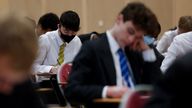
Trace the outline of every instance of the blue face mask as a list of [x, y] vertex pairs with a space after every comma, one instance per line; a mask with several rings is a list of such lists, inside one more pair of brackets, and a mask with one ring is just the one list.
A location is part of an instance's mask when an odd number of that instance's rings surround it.
[[153, 44], [155, 40], [156, 39], [148, 35], [145, 35], [144, 38], [144, 42], [148, 45], [152, 44], [152, 42]]

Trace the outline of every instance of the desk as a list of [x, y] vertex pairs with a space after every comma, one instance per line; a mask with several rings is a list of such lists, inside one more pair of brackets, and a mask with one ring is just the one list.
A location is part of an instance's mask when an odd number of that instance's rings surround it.
[[40, 88], [35, 91], [40, 92], [50, 92], [54, 90], [51, 88]]
[[48, 104], [48, 106], [47, 104], [48, 108], [68, 108], [66, 107], [60, 106], [57, 104]]
[[118, 108], [121, 101], [121, 98], [102, 98], [100, 99], [95, 99], [93, 102], [93, 108]]
[[121, 99], [119, 98], [103, 98], [101, 99], [96, 99], [95, 98], [94, 103], [120, 103]]
[[39, 76], [50, 77], [56, 75], [55, 73], [38, 73], [35, 75]]

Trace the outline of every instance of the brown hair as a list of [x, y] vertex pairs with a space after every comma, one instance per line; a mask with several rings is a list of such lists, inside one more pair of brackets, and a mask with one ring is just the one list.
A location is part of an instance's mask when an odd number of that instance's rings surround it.
[[13, 68], [27, 72], [29, 72], [33, 63], [34, 59], [35, 59], [38, 47], [37, 43], [37, 39], [35, 35], [35, 32], [31, 24], [27, 19], [23, 17], [19, 17], [14, 15], [9, 15], [4, 18], [1, 18], [0, 21], [0, 55], [8, 55], [11, 59], [13, 64]]
[[187, 32], [192, 31], [192, 16], [183, 16], [181, 17], [180, 17], [178, 26], [180, 30], [181, 29], [184, 31], [182, 32]]
[[123, 18], [124, 22], [128, 21], [132, 21], [134, 25], [138, 28], [142, 30], [148, 34], [155, 34], [156, 30], [159, 29], [159, 24], [157, 19], [154, 13], [147, 7], [142, 3], [138, 2], [134, 2], [127, 4], [127, 6], [119, 13], [123, 15]]

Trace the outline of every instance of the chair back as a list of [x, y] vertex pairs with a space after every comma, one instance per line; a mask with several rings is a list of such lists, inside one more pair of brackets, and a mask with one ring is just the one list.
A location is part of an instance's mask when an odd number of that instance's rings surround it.
[[137, 86], [135, 90], [131, 92], [126, 93], [124, 97], [123, 97], [121, 102], [120, 104], [120, 108], [144, 108], [145, 103], [150, 99], [151, 95], [151, 88], [152, 90], [151, 86], [143, 85], [141, 86]]
[[58, 82], [61, 86], [62, 88], [65, 87], [66, 84], [68, 79], [69, 74], [71, 70], [72, 64], [70, 63], [66, 63], [62, 65], [58, 72], [57, 77]]

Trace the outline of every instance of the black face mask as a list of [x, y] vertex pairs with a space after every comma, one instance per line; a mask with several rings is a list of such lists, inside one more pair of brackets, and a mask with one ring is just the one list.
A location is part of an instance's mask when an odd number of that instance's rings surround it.
[[65, 35], [60, 32], [60, 36], [62, 39], [64, 41], [68, 43], [76, 36], [74, 35]]

